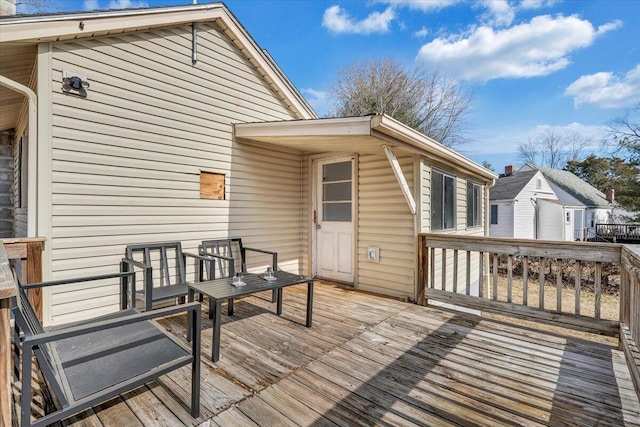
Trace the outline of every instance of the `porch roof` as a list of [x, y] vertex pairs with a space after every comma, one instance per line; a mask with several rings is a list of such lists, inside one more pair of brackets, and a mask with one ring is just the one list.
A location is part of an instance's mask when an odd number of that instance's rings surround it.
[[237, 139], [277, 145], [309, 153], [333, 152], [356, 153], [382, 153], [384, 146], [423, 156], [440, 164], [451, 165], [469, 175], [479, 177], [484, 180], [492, 180], [498, 178], [496, 174], [451, 149], [386, 115], [380, 114], [357, 117], [335, 118], [235, 124], [235, 135]]

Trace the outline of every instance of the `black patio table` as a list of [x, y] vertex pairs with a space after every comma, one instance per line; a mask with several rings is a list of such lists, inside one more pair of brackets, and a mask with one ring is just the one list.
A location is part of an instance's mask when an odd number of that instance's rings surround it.
[[209, 297], [209, 302], [213, 309], [212, 317], [213, 321], [212, 356], [213, 362], [218, 362], [220, 353], [221, 306], [224, 301], [228, 301], [228, 315], [233, 316], [233, 298], [270, 290], [276, 290], [276, 315], [282, 315], [282, 300], [283, 288], [307, 282], [307, 300], [306, 327], [311, 327], [312, 323], [313, 289], [314, 279], [283, 271], [273, 271], [276, 280], [268, 281], [258, 274], [243, 273], [242, 280], [247, 284], [243, 286], [232, 286], [233, 278], [224, 278], [194, 283], [189, 283], [188, 302], [193, 302], [195, 293], [199, 293]]

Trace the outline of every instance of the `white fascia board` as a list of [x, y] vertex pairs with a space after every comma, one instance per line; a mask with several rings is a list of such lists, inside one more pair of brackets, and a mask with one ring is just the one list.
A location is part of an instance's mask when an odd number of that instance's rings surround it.
[[294, 137], [317, 136], [367, 136], [371, 134], [371, 121], [370, 117], [356, 117], [354, 118], [320, 119], [312, 120], [284, 121], [275, 122], [253, 123], [243, 123], [234, 125], [236, 137], [250, 139], [264, 137]]
[[466, 170], [472, 174], [487, 180], [493, 180], [498, 178], [498, 175], [481, 166], [451, 149], [442, 145], [434, 140], [419, 132], [386, 115], [377, 115], [372, 117], [372, 129], [390, 136], [396, 139], [407, 143], [426, 152], [427, 153], [447, 162], [452, 162], [453, 164]]

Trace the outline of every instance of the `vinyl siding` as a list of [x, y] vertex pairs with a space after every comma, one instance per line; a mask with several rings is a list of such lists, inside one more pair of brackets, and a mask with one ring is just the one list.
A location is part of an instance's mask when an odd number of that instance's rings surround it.
[[[57, 43], [53, 47], [52, 212], [52, 278], [59, 279], [83, 275], [116, 272], [126, 244], [159, 241], [182, 241], [184, 251], [194, 251], [200, 240], [230, 236], [243, 238], [245, 245], [278, 251], [280, 269], [298, 272], [302, 266], [302, 155], [292, 150], [233, 142], [232, 123], [290, 119], [295, 118], [238, 49], [212, 24], [201, 24], [198, 33], [198, 64], [191, 65], [191, 25], [118, 36]], [[111, 311], [118, 305], [118, 286], [114, 283], [103, 283], [96, 286], [64, 287], [51, 294], [51, 317], [47, 322], [56, 325]], [[226, 175], [226, 200], [200, 200], [199, 195], [199, 171], [222, 173]], [[87, 77], [91, 85], [86, 99], [61, 93], [62, 70], [74, 71]], [[267, 257], [249, 261], [259, 269], [267, 263]]]
[[[536, 238], [535, 228], [536, 216], [536, 209], [530, 199], [548, 199], [557, 200], [558, 198], [549, 184], [540, 171], [538, 171], [517, 196], [514, 202], [514, 238], [532, 239]], [[537, 189], [537, 181], [539, 178], [541, 182], [541, 186]]]
[[[483, 193], [481, 210], [483, 219], [483, 225], [475, 227], [467, 227], [466, 221], [467, 207], [467, 177], [458, 175], [451, 171], [444, 172], [455, 177], [456, 224], [454, 230], [443, 230], [442, 234], [450, 234], [474, 236], [485, 236], [484, 222], [485, 206], [484, 191]], [[434, 288], [439, 289], [445, 289], [452, 292], [454, 288], [454, 276], [453, 271], [455, 263], [453, 250], [445, 251], [446, 281], [443, 286], [442, 274], [443, 270], [443, 254], [441, 249], [436, 249], [434, 253]], [[466, 253], [459, 250], [458, 257], [458, 283], [457, 290], [461, 293], [465, 292], [466, 286]], [[478, 295], [479, 254], [472, 253], [470, 262], [471, 280], [471, 294]], [[430, 181], [422, 177], [423, 188], [421, 193], [424, 207], [425, 200], [430, 201], [431, 192]], [[432, 168], [423, 160], [422, 172], [430, 178]], [[430, 233], [430, 211], [428, 216], [423, 219], [423, 229]], [[427, 212], [423, 208], [423, 215]], [[472, 179], [471, 182], [478, 183]]]
[[[416, 261], [414, 220], [401, 189], [394, 175], [388, 160], [383, 153], [378, 154], [364, 154], [359, 156], [358, 184], [359, 192], [358, 217], [359, 225], [357, 247], [358, 289], [397, 297], [406, 296], [413, 298], [415, 293], [415, 273]], [[413, 194], [414, 156], [396, 153], [399, 163]], [[380, 263], [367, 262], [367, 246], [376, 246], [380, 248]]]
[[489, 235], [492, 237], [499, 237], [512, 238], [514, 233], [513, 212], [514, 206], [513, 202], [491, 201], [490, 204], [498, 206], [498, 224], [490, 224], [489, 229]]

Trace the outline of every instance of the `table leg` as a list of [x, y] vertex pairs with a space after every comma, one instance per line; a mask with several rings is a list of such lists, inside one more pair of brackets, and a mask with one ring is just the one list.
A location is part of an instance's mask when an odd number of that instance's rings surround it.
[[220, 341], [221, 319], [221, 310], [222, 300], [214, 300], [212, 303], [210, 297], [210, 303], [213, 308], [213, 325], [212, 332], [213, 330], [212, 345], [212, 361], [216, 363], [219, 359], [220, 349]]
[[230, 298], [227, 303], [227, 308], [228, 310], [227, 315], [229, 316], [233, 316], [234, 303], [234, 299], [232, 298]]
[[[190, 342], [192, 338], [191, 336], [191, 332], [193, 328], [192, 321], [193, 323], [192, 316], [188, 314], [187, 319], [187, 340]], [[189, 303], [193, 302], [194, 298], [194, 292], [195, 291], [190, 288], [189, 287], [188, 294], [188, 301]]]
[[282, 302], [283, 290], [282, 288], [278, 288], [276, 293], [277, 299], [277, 311], [276, 309], [277, 315], [281, 315], [282, 313]]
[[311, 327], [312, 325], [312, 319], [313, 297], [313, 288], [314, 282], [315, 281], [312, 280], [308, 281], [307, 304], [307, 306], [306, 327]]

